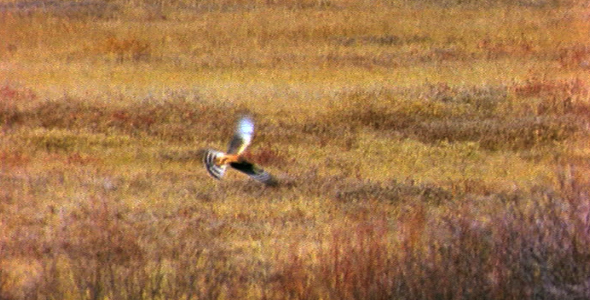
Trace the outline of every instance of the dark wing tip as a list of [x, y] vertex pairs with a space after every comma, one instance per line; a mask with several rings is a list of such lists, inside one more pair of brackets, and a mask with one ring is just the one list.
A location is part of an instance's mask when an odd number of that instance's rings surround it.
[[277, 186], [278, 182], [276, 178], [269, 173], [260, 168], [253, 164], [245, 160], [242, 160], [238, 162], [234, 162], [230, 163], [231, 167], [246, 174], [256, 181], [263, 183], [268, 186]]

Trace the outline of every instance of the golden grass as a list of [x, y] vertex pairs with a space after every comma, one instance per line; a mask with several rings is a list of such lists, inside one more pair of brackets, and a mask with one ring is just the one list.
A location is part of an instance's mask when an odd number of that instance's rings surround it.
[[[348, 0], [318, 1], [118, 1], [102, 4], [83, 1], [56, 1], [42, 7], [11, 1], [0, 2], [0, 299], [228, 299], [545, 299], [588, 297], [588, 215], [587, 198], [589, 91], [587, 76], [590, 53], [587, 42], [588, 12], [583, 3], [574, 1], [368, 1]], [[247, 156], [281, 179], [280, 187], [266, 188], [233, 171], [220, 183], [207, 176], [196, 150], [205, 147], [225, 149], [237, 116], [246, 111], [254, 116], [258, 131]]]

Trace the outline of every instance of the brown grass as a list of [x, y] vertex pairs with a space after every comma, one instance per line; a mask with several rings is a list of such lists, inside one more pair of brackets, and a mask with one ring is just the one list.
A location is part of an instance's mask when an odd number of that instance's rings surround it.
[[[335, 230], [328, 245], [320, 249], [314, 258], [298, 255], [286, 259], [276, 278], [276, 287], [296, 299], [316, 299], [325, 297], [341, 299], [474, 299], [507, 299], [540, 298], [545, 299], [585, 297], [588, 293], [587, 277], [589, 271], [586, 267], [587, 251], [588, 212], [585, 202], [587, 186], [577, 178], [561, 183], [568, 186], [564, 191], [532, 191], [516, 197], [508, 203], [499, 203], [500, 199], [488, 198], [489, 205], [509, 208], [500, 213], [496, 211], [487, 215], [476, 212], [468, 200], [451, 212], [425, 209], [423, 205], [408, 206], [404, 217], [397, 220], [394, 233], [388, 232], [387, 219], [371, 221], [343, 231]], [[390, 241], [392, 235], [397, 238]]]
[[[91, 2], [85, 1], [16, 2], [0, 0], [0, 261], [0, 299], [584, 299], [590, 296], [588, 191], [590, 98], [587, 77], [587, 7], [580, 1], [437, 1], [308, 1], [168, 0]], [[237, 117], [247, 113], [256, 121], [256, 135], [245, 156], [278, 178], [279, 186], [266, 187], [231, 169], [220, 182], [209, 177], [199, 156], [201, 148], [226, 149]]]

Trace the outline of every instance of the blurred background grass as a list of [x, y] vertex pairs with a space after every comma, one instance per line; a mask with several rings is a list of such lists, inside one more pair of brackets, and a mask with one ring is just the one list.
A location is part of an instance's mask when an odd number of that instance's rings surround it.
[[[588, 119], [590, 115], [587, 75], [590, 61], [588, 7], [585, 1], [366, 1], [356, 0], [312, 1], [112, 1], [0, 1], [0, 40], [0, 297], [8, 299], [179, 299], [225, 298], [310, 299], [558, 299], [588, 296], [588, 179]], [[245, 111], [254, 115], [258, 132], [247, 155], [284, 182], [278, 189], [265, 188], [233, 171], [220, 183], [208, 177], [195, 150], [206, 146], [224, 150], [237, 116]]]

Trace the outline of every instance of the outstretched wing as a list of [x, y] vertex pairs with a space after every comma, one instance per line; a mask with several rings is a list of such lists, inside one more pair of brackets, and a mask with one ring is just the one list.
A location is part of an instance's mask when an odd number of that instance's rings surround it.
[[234, 162], [230, 163], [231, 167], [246, 174], [252, 178], [267, 185], [272, 186], [277, 185], [277, 180], [269, 173], [260, 168], [253, 164], [243, 159], [238, 162]]
[[254, 124], [251, 118], [247, 116], [240, 118], [235, 133], [229, 145], [228, 149], [227, 154], [232, 154], [239, 155], [245, 150], [252, 140], [254, 132]]
[[224, 153], [216, 150], [206, 149], [203, 155], [203, 162], [207, 170], [210, 175], [217, 179], [221, 179], [223, 176], [228, 165], [216, 165], [216, 159], [224, 155]]

